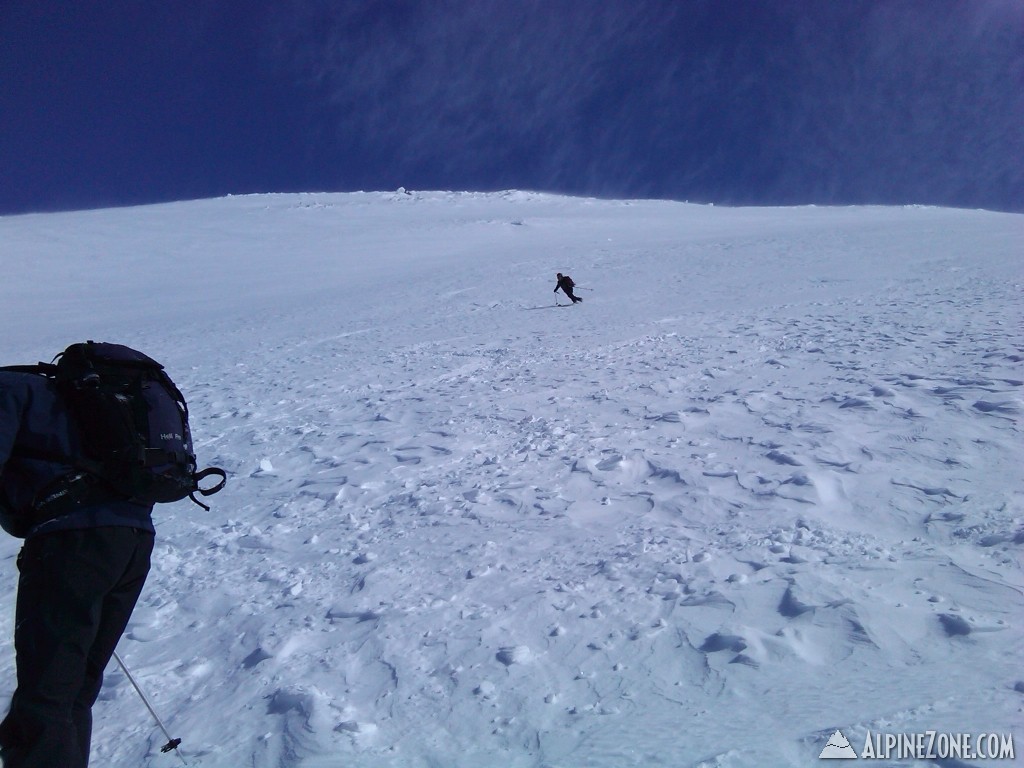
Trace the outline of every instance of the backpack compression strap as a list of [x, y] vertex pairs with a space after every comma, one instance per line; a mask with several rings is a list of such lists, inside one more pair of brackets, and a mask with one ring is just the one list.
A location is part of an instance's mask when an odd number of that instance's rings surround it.
[[[194, 478], [196, 485], [196, 490], [189, 494], [190, 499], [205, 510], [210, 512], [210, 507], [198, 500], [195, 496], [197, 492], [204, 497], [215, 494], [225, 487], [226, 479], [226, 471], [218, 467], [209, 467], [194, 474]], [[209, 488], [204, 488], [200, 487], [201, 481], [210, 476], [216, 476], [220, 477], [220, 481]]]
[[56, 372], [56, 364], [41, 362], [33, 365], [12, 365], [0, 367], [0, 371], [20, 373], [27, 373], [53, 377]]

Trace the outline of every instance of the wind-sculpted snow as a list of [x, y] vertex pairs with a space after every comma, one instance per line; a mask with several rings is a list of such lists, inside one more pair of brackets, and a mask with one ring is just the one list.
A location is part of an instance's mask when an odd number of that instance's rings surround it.
[[[578, 200], [527, 194], [465, 194], [258, 196], [129, 210], [0, 219], [0, 256], [11, 263], [24, 247], [35, 254], [0, 291], [10, 362], [46, 357], [70, 341], [93, 336], [137, 345], [165, 363], [189, 398], [200, 460], [229, 468], [231, 481], [208, 514], [186, 502], [158, 509], [159, 540], [150, 581], [119, 649], [193, 763], [207, 768], [701, 766], [802, 766], [812, 764], [837, 728], [857, 747], [867, 731], [1014, 732], [1022, 701], [1022, 404], [1024, 400], [1021, 216], [931, 209], [718, 209], [667, 203]], [[95, 763], [116, 768], [177, 764], [125, 678], [111, 670], [96, 712]], [[33, 288], [58, 264], [77, 274], [87, 258], [94, 284], [57, 287], [53, 299]], [[569, 272], [581, 287], [582, 304], [554, 312], [554, 272]], [[2, 580], [13, 599], [17, 542], [6, 541]], [[145, 310], [137, 294], [163, 288], [162, 304]], [[1, 660], [8, 693], [14, 681], [10, 645]], [[112, 303], [111, 284], [132, 298]], [[125, 267], [127, 253], [152, 254]]]

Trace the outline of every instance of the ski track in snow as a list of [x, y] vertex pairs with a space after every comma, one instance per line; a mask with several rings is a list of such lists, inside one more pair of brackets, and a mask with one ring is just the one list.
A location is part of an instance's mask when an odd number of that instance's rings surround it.
[[[241, 299], [231, 299], [221, 315], [115, 338], [120, 316], [110, 312], [109, 339], [135, 343], [166, 363], [189, 399], [202, 464], [219, 464], [230, 471], [210, 514], [184, 503], [158, 509], [158, 549], [149, 583], [120, 647], [176, 735], [182, 736], [186, 760], [207, 767], [567, 767], [808, 765], [838, 727], [858, 749], [867, 731], [1010, 732], [1021, 720], [1021, 419], [1024, 403], [1020, 267], [1010, 245], [1022, 233], [1021, 217], [926, 209], [725, 210], [663, 204], [600, 203], [525, 195], [279, 196], [156, 207], [139, 214], [197, 227], [203, 210], [240, 208], [293, 237], [301, 214], [324, 219], [402, 261], [354, 270], [245, 316]], [[105, 766], [176, 765], [121, 673], [111, 670], [98, 706], [94, 761]], [[584, 303], [562, 313], [549, 308], [555, 268], [566, 268], [584, 286]], [[57, 320], [34, 335], [23, 331], [16, 349], [31, 348], [67, 330]], [[12, 595], [17, 542], [5, 541], [2, 579]], [[212, 241], [244, 271], [236, 231]], [[126, 236], [116, 224], [94, 236], [99, 243]], [[25, 216], [0, 221], [35, 235]], [[4, 680], [13, 680], [13, 654], [2, 656]]]

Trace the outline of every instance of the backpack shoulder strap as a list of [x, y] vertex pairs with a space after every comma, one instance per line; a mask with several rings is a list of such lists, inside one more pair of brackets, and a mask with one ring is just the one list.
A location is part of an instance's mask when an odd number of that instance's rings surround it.
[[50, 377], [55, 377], [57, 369], [55, 364], [41, 362], [36, 364], [0, 366], [0, 371], [34, 374]]

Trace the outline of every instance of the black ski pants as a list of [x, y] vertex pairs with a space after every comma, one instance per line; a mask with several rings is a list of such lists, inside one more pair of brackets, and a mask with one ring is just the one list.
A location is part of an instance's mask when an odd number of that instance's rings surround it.
[[556, 292], [560, 288], [563, 292], [573, 303], [580, 302], [583, 300], [580, 298], [575, 296], [573, 291], [573, 287], [567, 287], [563, 285], [559, 284], [555, 291]]
[[27, 539], [18, 557], [19, 581], [16, 608], [15, 638], [17, 685], [8, 714], [0, 725], [0, 751], [4, 768], [87, 768], [92, 728], [92, 708], [102, 685], [103, 673], [130, 618], [149, 571], [155, 536], [150, 532], [128, 527], [102, 527], [82, 530], [57, 531]]

